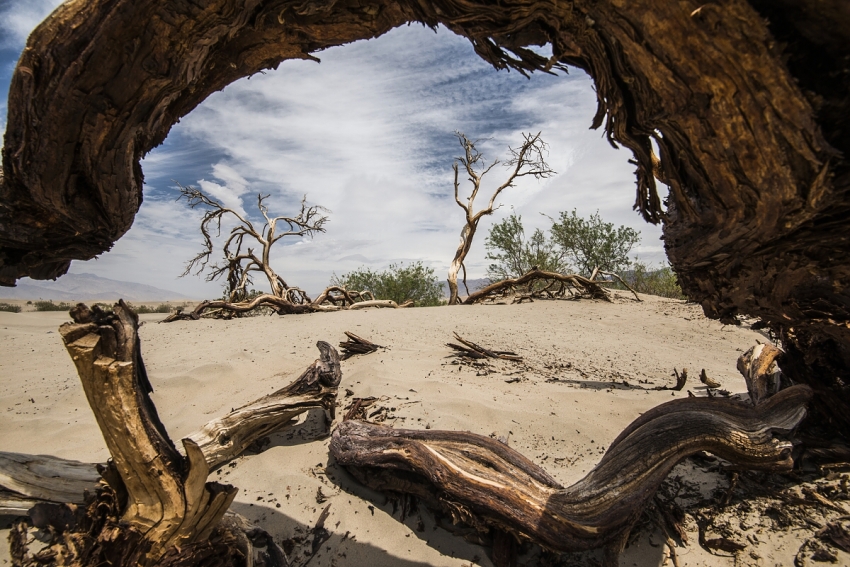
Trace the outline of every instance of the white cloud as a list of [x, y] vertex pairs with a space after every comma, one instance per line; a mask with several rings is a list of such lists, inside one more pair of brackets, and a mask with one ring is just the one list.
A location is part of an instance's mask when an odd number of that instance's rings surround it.
[[[394, 262], [422, 260], [443, 278], [456, 248], [463, 216], [452, 197], [452, 160], [461, 150], [453, 133], [457, 129], [482, 140], [479, 146], [489, 160], [506, 158], [508, 147], [521, 143], [521, 133], [541, 131], [550, 148], [549, 163], [559, 174], [547, 180], [522, 179], [499, 199], [505, 206], [482, 222], [467, 263], [469, 277], [483, 277], [486, 267], [484, 240], [490, 226], [515, 208], [530, 230], [549, 226], [541, 212], [556, 216], [559, 211], [575, 208], [585, 217], [598, 209], [605, 220], [641, 230], [645, 241], [639, 251], [644, 260], [661, 261], [660, 230], [644, 223], [631, 208], [634, 198], [634, 174], [628, 150], [613, 150], [600, 132], [588, 130], [597, 103], [590, 79], [579, 70], [566, 77], [534, 75], [530, 81], [515, 72], [497, 72], [476, 56], [467, 41], [442, 28], [437, 34], [418, 25], [396, 29], [382, 37], [321, 52], [322, 64], [298, 60], [284, 62], [279, 69], [238, 82], [213, 95], [175, 126], [167, 142], [144, 158], [145, 202], [131, 231], [93, 266], [75, 263], [74, 270], [145, 283], [196, 295], [219, 295], [219, 286], [196, 278], [176, 280], [185, 261], [199, 251], [198, 211], [190, 212], [184, 203], [175, 204], [172, 179], [199, 186], [224, 204], [257, 219], [255, 194], [270, 194], [268, 205], [273, 214], [294, 214], [302, 196], [331, 210], [327, 233], [297, 242], [279, 242], [273, 255], [274, 266], [288, 282], [313, 291], [324, 288], [333, 272], [340, 274], [365, 264], [378, 270]], [[496, 166], [489, 175], [488, 189], [504, 180], [505, 170]], [[481, 194], [479, 207], [485, 204], [490, 194]]]
[[65, 0], [9, 0], [0, 10], [0, 47], [20, 49], [33, 29], [53, 11], [58, 6]]

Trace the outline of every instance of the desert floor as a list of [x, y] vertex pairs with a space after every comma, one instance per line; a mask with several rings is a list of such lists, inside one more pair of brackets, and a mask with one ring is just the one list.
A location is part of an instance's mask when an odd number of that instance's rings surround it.
[[[213, 418], [286, 385], [317, 357], [316, 340], [339, 343], [347, 330], [388, 348], [344, 361], [337, 421], [353, 397], [377, 396], [375, 419], [396, 427], [464, 430], [501, 437], [567, 486], [587, 474], [620, 431], [647, 409], [676, 397], [707, 394], [697, 378], [701, 369], [734, 395], [747, 389], [735, 366], [740, 353], [767, 337], [745, 327], [724, 326], [703, 316], [698, 305], [647, 296], [641, 304], [621, 296], [613, 304], [599, 301], [538, 301], [528, 304], [370, 310], [291, 316], [263, 316], [226, 321], [210, 320], [156, 324], [164, 315], [142, 315], [142, 350], [154, 391], [153, 398], [172, 438], [179, 439]], [[320, 415], [309, 415], [293, 434], [273, 436], [271, 446], [260, 454], [244, 455], [213, 476], [241, 488], [232, 509], [254, 520], [280, 540], [289, 540], [295, 565], [305, 564], [310, 544], [309, 531], [328, 501], [330, 517], [324, 524], [333, 533], [309, 565], [430, 566], [491, 565], [485, 549], [447, 531], [423, 508], [401, 522], [386, 497], [363, 488], [328, 458], [328, 437], [322, 433]], [[83, 461], [102, 462], [109, 456], [57, 330], [69, 317], [63, 312], [0, 313], [0, 450], [51, 455]], [[679, 565], [792, 565], [800, 546], [839, 511], [811, 508], [812, 523], [777, 520], [768, 500], [734, 496], [715, 537], [726, 536], [747, 546], [743, 552], [710, 554], [697, 543], [697, 521], [687, 515], [688, 544], [676, 546]], [[716, 462], [687, 460], [675, 469], [670, 479], [707, 498], [729, 486], [729, 473], [719, 471]], [[490, 348], [515, 351], [524, 357], [524, 363], [498, 361], [485, 368], [458, 363], [446, 346], [454, 333]], [[620, 565], [661, 565], [669, 562], [669, 552], [659, 531], [649, 524], [634, 534]], [[674, 384], [673, 369], [687, 367], [691, 377], [682, 392], [658, 391], [653, 387]], [[0, 518], [0, 565], [10, 563], [6, 538], [11, 517]], [[565, 554], [558, 564], [592, 565], [599, 554]], [[531, 548], [520, 559], [520, 564], [538, 565], [540, 550]], [[850, 554], [838, 552], [838, 561], [850, 565]]]

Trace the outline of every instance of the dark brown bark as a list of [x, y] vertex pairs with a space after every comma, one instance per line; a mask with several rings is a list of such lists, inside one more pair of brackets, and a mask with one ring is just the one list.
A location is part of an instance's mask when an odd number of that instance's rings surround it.
[[344, 421], [333, 433], [330, 449], [336, 459], [359, 480], [374, 489], [412, 494], [451, 514], [454, 519], [486, 533], [495, 530], [509, 532], [556, 551], [574, 551], [621, 544], [623, 532], [628, 531], [655, 494], [661, 482], [679, 461], [704, 449], [743, 467], [785, 471], [792, 466], [791, 443], [774, 436], [795, 429], [806, 414], [805, 406], [813, 392], [806, 386], [793, 386], [777, 394], [755, 407], [736, 401], [714, 398], [692, 398], [670, 401], [643, 414], [616, 439], [596, 467], [572, 486], [563, 488], [541, 468], [501, 442], [483, 436], [462, 432], [394, 429], [361, 421]]
[[[138, 158], [163, 141], [172, 125], [211, 94], [237, 79], [329, 47], [376, 36], [408, 22], [442, 25], [471, 40], [478, 54], [498, 68], [545, 69], [558, 62], [585, 69], [594, 80], [600, 106], [591, 126], [604, 127], [611, 143], [625, 145], [635, 156], [637, 186], [636, 206], [649, 222], [664, 221], [665, 247], [684, 291], [712, 317], [731, 322], [739, 312], [759, 317], [771, 324], [785, 341], [788, 373], [816, 387], [815, 409], [836, 428], [850, 432], [850, 427], [850, 236], [850, 74], [845, 69], [850, 50], [850, 7], [842, 0], [731, 0], [722, 4], [672, 0], [576, 0], [569, 2], [514, 0], [496, 3], [474, 0], [332, 1], [319, 4], [280, 0], [215, 0], [197, 4], [160, 0], [97, 0], [64, 4], [33, 32], [12, 78], [0, 186], [0, 281], [8, 286], [24, 275], [45, 279], [65, 274], [71, 259], [89, 259], [106, 250], [129, 229], [141, 201], [142, 175]], [[651, 143], [654, 138], [670, 193], [666, 212], [656, 192]], [[547, 42], [552, 44], [552, 62], [522, 48]]]
[[369, 354], [376, 351], [380, 348], [386, 348], [381, 345], [376, 344], [359, 336], [347, 331], [344, 332], [347, 337], [346, 341], [340, 342], [339, 345], [343, 352], [342, 360], [345, 360], [353, 356], [360, 354]]

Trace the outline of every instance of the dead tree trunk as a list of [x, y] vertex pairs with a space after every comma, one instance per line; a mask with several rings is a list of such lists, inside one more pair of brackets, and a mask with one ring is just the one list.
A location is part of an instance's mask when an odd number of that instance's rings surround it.
[[156, 565], [170, 551], [204, 543], [216, 527], [235, 496], [237, 488], [208, 481], [209, 467], [198, 445], [190, 439], [183, 440], [186, 457], [180, 455], [169, 438], [148, 395], [152, 391], [141, 358], [137, 316], [122, 301], [114, 307], [114, 313], [93, 312], [81, 305], [71, 311], [74, 321], [59, 328], [62, 338], [75, 364], [88, 400], [108, 447], [121, 486], [112, 488], [127, 495], [121, 517], [121, 526], [115, 526], [98, 536], [98, 544], [105, 549], [115, 546], [126, 565]]
[[[297, 379], [283, 388], [211, 421], [187, 437], [199, 447], [210, 470], [214, 470], [240, 455], [265, 436], [286, 428], [294, 417], [313, 409], [322, 409], [325, 413], [329, 432], [335, 413], [337, 390], [342, 376], [339, 353], [327, 342], [319, 341], [317, 345], [321, 355]], [[52, 457], [0, 452], [0, 514], [23, 515], [37, 503], [67, 503], [82, 505], [87, 502], [86, 493], [92, 495], [96, 492], [101, 475], [97, 471], [106, 464], [85, 463]]]
[[475, 304], [510, 292], [521, 286], [527, 286], [539, 281], [557, 282], [571, 286], [582, 295], [596, 299], [602, 299], [606, 301], [611, 301], [608, 291], [597, 282], [576, 274], [562, 274], [537, 270], [532, 270], [518, 278], [512, 278], [493, 283], [471, 294], [464, 300], [462, 304]]
[[[769, 323], [784, 341], [783, 368], [795, 379], [815, 386], [813, 409], [836, 431], [850, 431], [850, 286], [850, 250], [846, 237], [850, 206], [850, 75], [844, 71], [850, 51], [850, 14], [841, 0], [731, 0], [722, 4], [652, 0], [575, 0], [557, 3], [525, 0], [499, 2], [428, 0], [374, 0], [367, 7], [343, 2], [296, 4], [287, 1], [175, 3], [164, 0], [93, 0], [63, 4], [31, 34], [11, 80], [0, 189], [0, 283], [11, 285], [22, 276], [51, 279], [66, 273], [72, 259], [89, 259], [105, 251], [128, 230], [141, 203], [142, 173], [138, 159], [165, 139], [172, 125], [210, 95], [238, 79], [332, 46], [374, 37], [408, 22], [441, 25], [471, 40], [477, 53], [498, 68], [547, 71], [556, 62], [585, 69], [593, 79], [599, 104], [591, 126], [604, 128], [609, 140], [632, 151], [636, 165], [637, 207], [649, 222], [664, 222], [665, 248], [685, 293], [711, 317], [731, 322], [738, 312], [758, 317]], [[671, 192], [665, 210], [654, 186], [651, 140], [659, 145], [658, 159]], [[552, 45], [552, 61], [524, 47], [548, 43]]]
[[375, 490], [411, 494], [450, 514], [455, 522], [470, 525], [489, 538], [495, 532], [510, 532], [520, 541], [528, 539], [551, 550], [576, 551], [620, 544], [671, 469], [681, 460], [700, 451], [709, 451], [740, 466], [770, 470], [790, 470], [792, 444], [775, 436], [793, 430], [804, 417], [812, 391], [806, 386], [794, 386], [780, 392], [754, 408], [741, 402], [715, 398], [690, 398], [671, 401], [646, 412], [620, 434], [594, 469], [571, 487], [562, 487], [540, 467], [506, 445], [488, 437], [463, 432], [396, 429], [360, 421], [345, 421], [334, 431], [330, 448], [335, 458], [360, 481]]
[[[474, 212], [474, 201], [478, 194], [483, 177], [500, 161], [496, 160], [487, 167], [482, 163], [484, 156], [475, 147], [475, 142], [469, 140], [463, 133], [455, 132], [464, 151], [464, 156], [458, 157], [453, 165], [454, 179], [454, 200], [465, 212], [465, 223], [460, 235], [460, 241], [448, 273], [448, 283], [450, 296], [448, 305], [459, 304], [457, 278], [460, 271], [464, 273], [463, 280], [466, 284], [466, 272], [464, 261], [469, 251], [480, 220], [483, 216], [493, 214], [496, 199], [502, 191], [513, 186], [517, 178], [530, 175], [538, 179], [546, 178], [555, 173], [545, 162], [544, 153], [547, 147], [541, 138], [539, 132], [535, 135], [523, 134], [524, 142], [518, 149], [509, 148], [512, 156], [505, 165], [513, 168], [507, 180], [495, 190], [486, 207], [478, 212]], [[459, 198], [459, 172], [458, 163], [462, 164], [473, 186], [472, 192], [464, 204]], [[481, 168], [475, 169], [479, 163]]]

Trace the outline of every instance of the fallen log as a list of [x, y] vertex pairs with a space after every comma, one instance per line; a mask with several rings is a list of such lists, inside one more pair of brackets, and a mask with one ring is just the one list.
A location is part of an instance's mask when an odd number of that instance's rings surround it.
[[579, 275], [571, 274], [565, 274], [536, 270], [532, 270], [517, 278], [511, 278], [493, 283], [469, 295], [462, 303], [467, 305], [481, 302], [521, 286], [529, 286], [539, 281], [550, 282], [559, 282], [573, 287], [577, 291], [579, 296], [585, 296], [595, 299], [610, 301], [610, 294], [598, 283]]
[[286, 387], [209, 422], [198, 431], [188, 436], [202, 451], [210, 470], [214, 470], [238, 456], [260, 439], [278, 430], [297, 416], [311, 409], [320, 408], [324, 410], [328, 427], [334, 418], [337, 392], [342, 375], [339, 354], [331, 345], [321, 340], [317, 344], [321, 356], [304, 371], [300, 377]]
[[[263, 437], [286, 428], [294, 417], [312, 409], [321, 409], [325, 412], [327, 426], [334, 420], [337, 390], [342, 376], [338, 353], [327, 342], [319, 341], [317, 345], [321, 355], [297, 379], [283, 388], [211, 421], [187, 437], [199, 447], [210, 470], [213, 471], [240, 455]], [[0, 452], [0, 514], [23, 515], [36, 504], [43, 502], [85, 505], [87, 494], [93, 494], [98, 489], [101, 476], [97, 471], [106, 464], [85, 463], [48, 456], [38, 456]]]
[[[792, 444], [775, 436], [793, 430], [806, 414], [805, 406], [813, 394], [807, 386], [795, 386], [782, 391], [755, 407], [728, 399], [695, 398], [674, 400], [650, 410], [630, 425], [609, 448], [598, 465], [582, 479], [566, 489], [520, 453], [489, 437], [463, 432], [395, 429], [359, 421], [345, 421], [333, 432], [330, 449], [335, 458], [361, 482], [375, 490], [414, 494], [426, 503], [452, 515], [455, 522], [471, 525], [485, 537], [497, 532], [511, 532], [518, 540], [530, 540], [554, 551], [578, 551], [606, 546], [621, 547], [625, 536], [655, 494], [661, 482], [678, 462], [700, 451], [709, 451], [740, 466], [770, 470], [790, 470]], [[618, 549], [609, 550], [607, 558], [616, 557]]]

